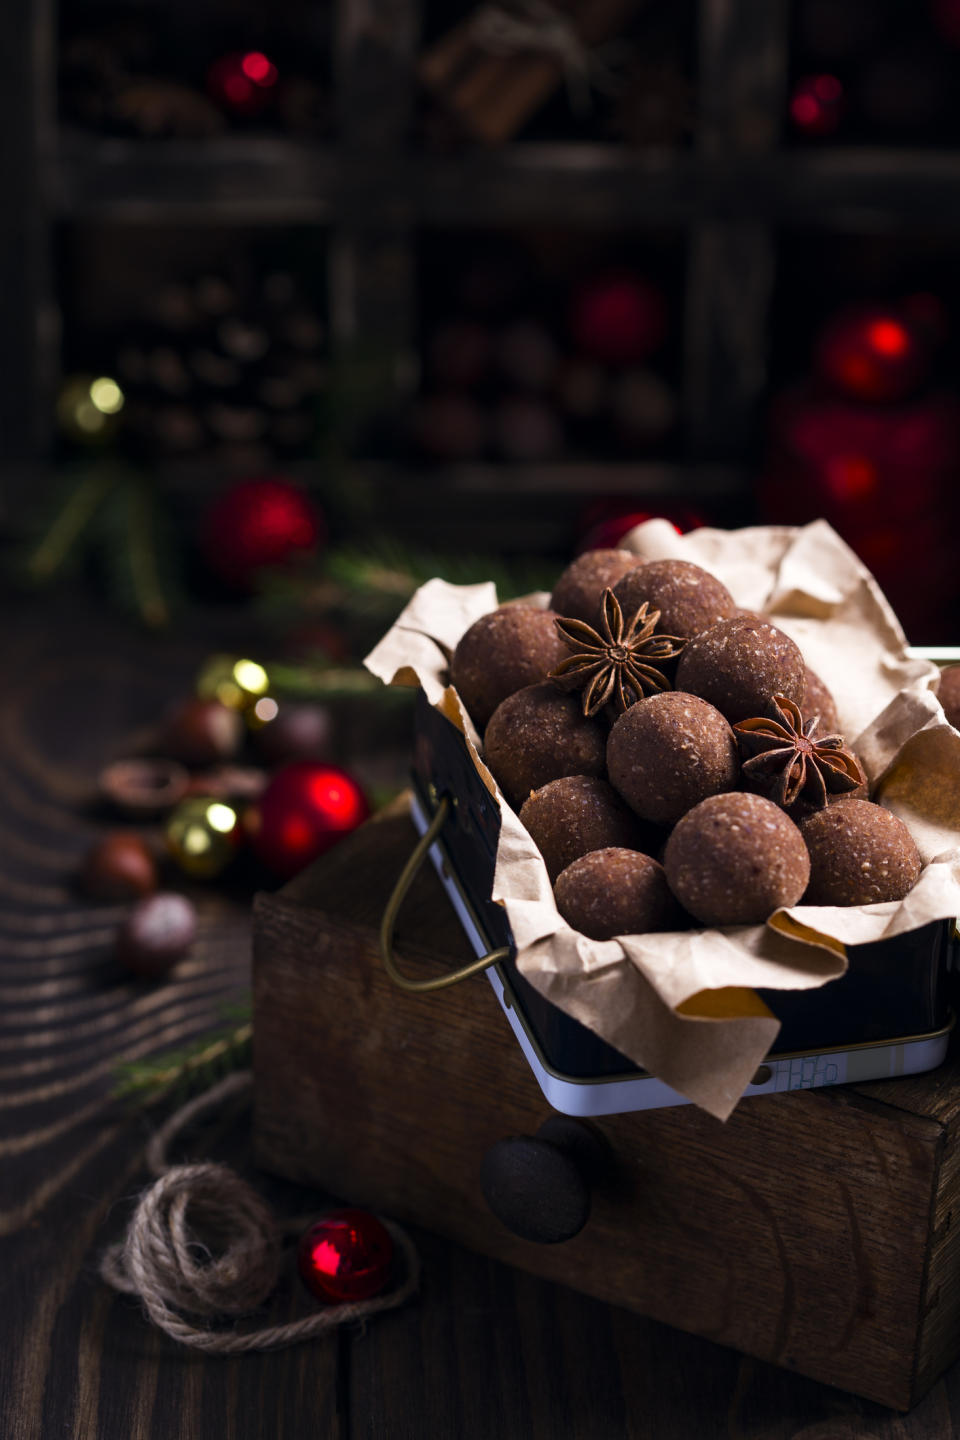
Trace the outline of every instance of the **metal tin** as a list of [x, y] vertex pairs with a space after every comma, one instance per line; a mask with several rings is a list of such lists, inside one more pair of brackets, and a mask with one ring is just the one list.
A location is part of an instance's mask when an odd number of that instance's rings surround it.
[[[951, 1023], [947, 984], [957, 949], [955, 923], [942, 920], [895, 939], [848, 947], [848, 972], [842, 977], [815, 991], [759, 992], [781, 1023], [781, 1032], [766, 1061], [772, 1073], [762, 1084], [748, 1087], [748, 1094], [874, 1078], [932, 1068], [942, 1060]], [[461, 732], [428, 703], [421, 691], [417, 704], [413, 775], [422, 818], [430, 816], [440, 795], [451, 795], [454, 804], [432, 856], [479, 955], [513, 943], [506, 913], [490, 899], [500, 825], [499, 810], [474, 767]], [[569, 1109], [572, 1088], [606, 1083], [616, 1110], [682, 1103], [682, 1097], [644, 1072], [591, 1031], [547, 1001], [519, 973], [511, 960], [486, 972], [549, 1101], [570, 1113], [613, 1113], [594, 1096], [587, 1109]]]

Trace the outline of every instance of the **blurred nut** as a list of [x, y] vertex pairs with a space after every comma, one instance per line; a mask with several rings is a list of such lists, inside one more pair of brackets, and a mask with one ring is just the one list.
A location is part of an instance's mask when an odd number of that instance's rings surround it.
[[243, 741], [244, 729], [241, 715], [214, 699], [192, 698], [179, 705], [169, 716], [161, 733], [159, 748], [168, 756], [187, 765], [207, 765], [231, 758], [239, 752]]
[[257, 748], [269, 763], [278, 764], [301, 759], [330, 759], [331, 755], [334, 726], [330, 711], [321, 704], [306, 702], [281, 704], [275, 718], [265, 725], [256, 735]]
[[158, 880], [157, 866], [147, 843], [136, 832], [116, 831], [107, 835], [93, 845], [86, 855], [79, 876], [80, 885], [84, 892], [93, 898], [110, 901], [127, 900], [151, 894], [157, 888]]

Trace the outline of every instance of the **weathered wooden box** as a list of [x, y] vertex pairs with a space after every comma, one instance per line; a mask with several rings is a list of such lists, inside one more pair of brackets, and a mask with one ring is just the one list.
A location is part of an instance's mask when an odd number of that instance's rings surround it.
[[[377, 934], [384, 906], [416, 836], [405, 808], [399, 805], [375, 819], [278, 894], [258, 898], [255, 922], [255, 1142], [263, 1167], [435, 1230], [508, 1263], [891, 1406], [908, 1409], [960, 1352], [960, 1223], [952, 1223], [960, 1162], [960, 1059], [912, 1079], [745, 1099], [725, 1125], [689, 1106], [608, 1117], [594, 1123], [610, 1143], [615, 1161], [593, 1194], [591, 1219], [580, 1234], [560, 1245], [540, 1245], [515, 1237], [489, 1212], [480, 1190], [480, 1165], [491, 1144], [508, 1135], [534, 1133], [550, 1112], [484, 977], [421, 997], [396, 990], [380, 966]], [[408, 970], [427, 975], [474, 957], [434, 873], [421, 872], [401, 914], [396, 940]]]

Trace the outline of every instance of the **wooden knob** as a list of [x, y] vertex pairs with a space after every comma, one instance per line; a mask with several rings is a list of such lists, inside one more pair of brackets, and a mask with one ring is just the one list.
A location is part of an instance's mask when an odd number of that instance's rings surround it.
[[490, 1209], [505, 1226], [521, 1238], [540, 1243], [560, 1243], [580, 1233], [589, 1218], [591, 1199], [590, 1184], [607, 1165], [608, 1151], [605, 1139], [586, 1124], [557, 1114], [549, 1118], [534, 1136], [514, 1136], [495, 1142], [485, 1154], [481, 1169], [481, 1190]]

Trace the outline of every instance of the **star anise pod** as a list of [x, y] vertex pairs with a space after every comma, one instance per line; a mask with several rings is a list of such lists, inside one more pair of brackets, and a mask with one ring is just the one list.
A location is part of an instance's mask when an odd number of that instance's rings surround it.
[[647, 694], [673, 688], [658, 666], [679, 654], [685, 643], [683, 638], [654, 633], [661, 611], [650, 609], [647, 601], [626, 621], [616, 595], [608, 588], [603, 591], [599, 630], [577, 618], [558, 618], [555, 622], [558, 632], [574, 653], [549, 673], [551, 678], [573, 681], [572, 688], [583, 688], [583, 716], [592, 717], [610, 702], [620, 714]]
[[748, 787], [766, 796], [785, 810], [799, 804], [809, 811], [825, 808], [831, 795], [847, 793], [866, 783], [866, 776], [856, 755], [846, 747], [842, 736], [836, 733], [817, 738], [818, 716], [805, 721], [796, 703], [778, 692], [769, 706], [767, 717], [748, 718], [734, 726], [742, 758], [742, 774]]

